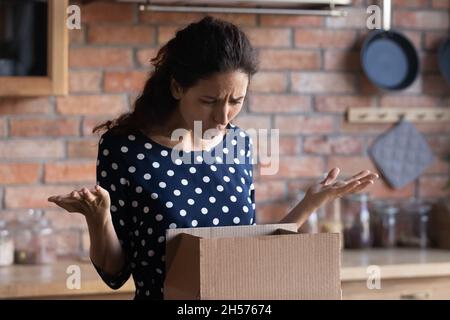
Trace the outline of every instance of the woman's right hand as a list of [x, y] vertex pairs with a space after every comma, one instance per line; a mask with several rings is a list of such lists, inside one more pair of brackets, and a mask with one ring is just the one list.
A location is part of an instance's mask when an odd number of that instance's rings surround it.
[[111, 200], [108, 191], [97, 185], [94, 189], [90, 190], [83, 188], [80, 190], [75, 190], [66, 195], [58, 195], [49, 197], [48, 201], [54, 203], [69, 212], [77, 212], [83, 214], [88, 222], [99, 223], [104, 223], [110, 216], [110, 210]]

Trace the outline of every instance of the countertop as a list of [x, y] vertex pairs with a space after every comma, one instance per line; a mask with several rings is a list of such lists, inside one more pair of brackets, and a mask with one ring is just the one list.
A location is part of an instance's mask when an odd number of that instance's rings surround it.
[[[118, 290], [112, 290], [103, 282], [90, 262], [71, 260], [61, 260], [54, 264], [50, 265], [16, 265], [5, 267], [0, 267], [0, 299], [55, 297], [81, 296], [88, 296], [117, 295], [117, 293], [126, 294], [132, 298], [134, 295], [134, 284], [131, 278], [123, 287]], [[77, 267], [74, 268], [70, 266], [78, 266], [80, 277], [80, 288], [69, 289], [67, 283], [69, 279], [69, 287], [73, 287], [73, 282], [70, 281], [78, 272]]]
[[[6, 267], [0, 267], [0, 299], [13, 298], [70, 297], [77, 296], [81, 297], [109, 295], [113, 297], [118, 293], [131, 298], [134, 291], [134, 285], [131, 279], [120, 289], [115, 291], [106, 286], [102, 281], [91, 264], [87, 262], [64, 260], [53, 265], [37, 266], [21, 266], [17, 265]], [[342, 257], [341, 278], [343, 282], [366, 280], [368, 275], [367, 266], [375, 265], [380, 267], [381, 276], [385, 279], [417, 278], [443, 276], [450, 276], [450, 250], [442, 250], [392, 249], [388, 250], [382, 249], [373, 249], [369, 250], [343, 250]], [[68, 289], [66, 283], [72, 273], [68, 273], [68, 267], [73, 265], [79, 266], [81, 278], [81, 289]]]
[[381, 249], [359, 250], [344, 250], [342, 254], [341, 263], [341, 281], [351, 281], [366, 280], [368, 276], [367, 267], [373, 265], [380, 267], [381, 277], [384, 279], [393, 279], [412, 278], [427, 277], [450, 276], [450, 250], [425, 249], [421, 250], [417, 249], [399, 249]]

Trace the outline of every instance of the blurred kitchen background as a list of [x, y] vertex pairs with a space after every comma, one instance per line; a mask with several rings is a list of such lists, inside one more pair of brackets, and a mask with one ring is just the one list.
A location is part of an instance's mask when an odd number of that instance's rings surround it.
[[[343, 232], [344, 261], [343, 284], [345, 298], [450, 298], [450, 272], [443, 272], [444, 267], [450, 270], [450, 246], [450, 187], [450, 122], [437, 117], [435, 121], [412, 121], [422, 152], [432, 154], [432, 160], [418, 166], [404, 178], [406, 184], [394, 188], [387, 170], [383, 175], [371, 153], [374, 142], [397, 125], [398, 121], [377, 122], [349, 121], [349, 110], [407, 111], [416, 108], [433, 114], [450, 111], [450, 84], [440, 70], [438, 49], [450, 36], [450, 0], [392, 0], [392, 25], [410, 40], [418, 54], [420, 69], [414, 82], [405, 89], [385, 91], [368, 79], [361, 65], [360, 57], [364, 41], [368, 36], [366, 8], [371, 4], [381, 5], [381, 1], [349, 0], [334, 8], [348, 12], [347, 16], [215, 13], [209, 14], [230, 21], [242, 27], [258, 50], [261, 63], [260, 71], [253, 79], [247, 105], [235, 122], [243, 128], [280, 129], [280, 166], [278, 174], [271, 176], [260, 175], [255, 167], [256, 208], [258, 224], [278, 222], [301, 198], [305, 188], [333, 167], [339, 167], [344, 178], [365, 168], [379, 172], [383, 177], [365, 193], [338, 200], [317, 211], [304, 226], [304, 232]], [[156, 55], [158, 48], [170, 39], [178, 29], [203, 17], [206, 13], [188, 13], [141, 11], [138, 1], [69, 1], [81, 9], [81, 30], [70, 30], [66, 41], [61, 31], [51, 33], [47, 23], [65, 17], [65, 11], [50, 1], [53, 11], [48, 11], [48, 1], [35, 1], [33, 6], [23, 6], [18, 17], [11, 0], [0, 0], [0, 262], [14, 266], [0, 267], [0, 297], [40, 296], [34, 290], [22, 295], [7, 278], [26, 284], [21, 273], [27, 264], [55, 264], [65, 259], [88, 261], [88, 235], [82, 215], [66, 213], [47, 202], [47, 196], [69, 192], [75, 188], [94, 185], [98, 137], [91, 133], [94, 126], [129, 109], [141, 90], [151, 68], [149, 60]], [[357, 267], [384, 262], [391, 265], [392, 280], [399, 290], [388, 293], [368, 293], [361, 288], [367, 275]], [[406, 283], [400, 267], [396, 269], [396, 262], [412, 265], [421, 262], [415, 283]], [[328, 11], [328, 1], [309, 0], [301, 8]], [[34, 83], [51, 65], [58, 81]], [[55, 285], [55, 292], [46, 292], [43, 296], [71, 295]], [[91, 288], [101, 288], [98, 278], [92, 274]], [[442, 265], [426, 273], [428, 262]], [[107, 289], [102, 288], [88, 294], [106, 294]], [[68, 54], [68, 66], [64, 61], [64, 49]], [[12, 261], [8, 253], [14, 251]]]

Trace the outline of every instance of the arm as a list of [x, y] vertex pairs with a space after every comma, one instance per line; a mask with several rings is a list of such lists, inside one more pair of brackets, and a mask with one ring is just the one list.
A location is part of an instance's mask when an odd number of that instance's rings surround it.
[[328, 173], [327, 177], [317, 184], [310, 187], [307, 191], [303, 200], [298, 203], [279, 223], [296, 223], [299, 229], [313, 212], [326, 203], [336, 198], [338, 198], [350, 193], [355, 193], [360, 191], [372, 184], [378, 177], [377, 173], [372, 173], [368, 170], [361, 171], [361, 172], [344, 181], [335, 181], [340, 172], [339, 168], [334, 168]]
[[296, 205], [280, 222], [281, 223], [296, 223], [297, 225], [297, 230], [301, 228], [302, 225], [306, 222], [308, 218], [317, 208], [307, 201], [306, 197]]
[[116, 275], [124, 268], [125, 262], [125, 255], [112, 222], [109, 210], [105, 214], [105, 218], [99, 221], [86, 217], [90, 240], [90, 257], [95, 266], [96, 266], [108, 275]]
[[[125, 186], [120, 183], [120, 179], [124, 176], [116, 163], [123, 169], [120, 160], [110, 139], [106, 139], [99, 147], [97, 174], [98, 185], [92, 190], [84, 188], [64, 196], [50, 196], [49, 201], [53, 202], [70, 212], [77, 212], [84, 215], [87, 223], [90, 239], [90, 257], [94, 266], [104, 281], [113, 289], [119, 288], [130, 277], [129, 261], [127, 254], [130, 243], [128, 236], [128, 230], [129, 224], [127, 212], [127, 191]], [[116, 170], [110, 170], [113, 166]]]
[[110, 199], [108, 191], [97, 185], [93, 191], [83, 187], [80, 191], [74, 191], [67, 195], [52, 196], [48, 200], [56, 204], [69, 212], [77, 212], [83, 214], [87, 222], [90, 239], [90, 257], [95, 266], [103, 270], [106, 274], [111, 275], [117, 274], [123, 268], [125, 261], [125, 256], [123, 250], [112, 222], [110, 211]]

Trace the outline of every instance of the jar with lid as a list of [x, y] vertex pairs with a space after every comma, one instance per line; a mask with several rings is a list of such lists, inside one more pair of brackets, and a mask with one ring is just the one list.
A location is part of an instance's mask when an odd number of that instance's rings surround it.
[[344, 247], [349, 249], [366, 248], [371, 247], [373, 243], [373, 237], [370, 225], [370, 213], [368, 207], [369, 194], [365, 193], [361, 193], [359, 194], [354, 194], [347, 196], [342, 199], [343, 220], [344, 230]]
[[28, 215], [24, 216], [18, 217], [15, 224], [14, 233], [14, 262], [17, 264], [35, 264], [36, 258], [33, 242], [33, 221], [32, 219], [34, 212], [33, 210], [29, 210]]
[[0, 220], [0, 266], [8, 266], [13, 264], [14, 260], [14, 244], [13, 237], [9, 229], [8, 228], [6, 221], [2, 220]]
[[339, 233], [340, 237], [340, 244], [342, 249], [344, 246], [343, 227], [341, 213], [341, 201], [340, 197], [335, 199], [330, 201], [320, 207], [317, 211], [318, 218], [319, 222], [319, 228], [320, 232], [327, 233]]
[[398, 242], [400, 246], [425, 248], [429, 246], [428, 227], [428, 222], [431, 209], [431, 204], [425, 202], [418, 199], [412, 199], [401, 204], [398, 222], [399, 225], [398, 230]]
[[36, 255], [36, 264], [50, 264], [56, 262], [57, 250], [55, 233], [50, 220], [46, 219], [41, 211], [39, 211], [35, 218], [36, 220], [33, 230], [34, 240], [34, 248]]
[[400, 210], [398, 205], [394, 202], [390, 201], [377, 200], [372, 202], [370, 207], [372, 211], [372, 218], [371, 222], [374, 240], [374, 246], [377, 247], [394, 248], [397, 244], [397, 226], [398, 214]]
[[29, 210], [29, 213], [27, 217], [21, 217], [17, 226], [14, 237], [15, 249], [14, 259], [17, 264], [48, 264], [53, 263], [56, 259], [56, 241], [53, 228], [50, 221], [44, 217], [44, 213], [39, 210]]

